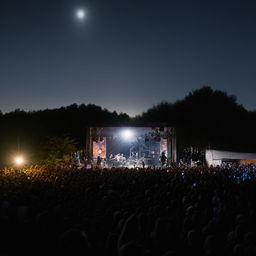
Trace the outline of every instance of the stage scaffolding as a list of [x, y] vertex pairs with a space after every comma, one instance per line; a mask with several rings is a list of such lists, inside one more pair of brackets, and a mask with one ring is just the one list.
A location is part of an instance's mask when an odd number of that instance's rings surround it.
[[[158, 124], [146, 126], [139, 126], [109, 127], [106, 126], [102, 127], [87, 127], [86, 132], [86, 150], [88, 159], [95, 160], [95, 155], [93, 155], [93, 147], [95, 143], [101, 140], [112, 137], [116, 137], [115, 131], [117, 132], [124, 129], [128, 130], [135, 130], [135, 131], [144, 129], [150, 132], [150, 134], [157, 134], [161, 136], [167, 141], [167, 161], [170, 165], [170, 163], [176, 163], [177, 159], [177, 155], [176, 134], [176, 129], [173, 127], [169, 127], [164, 125]], [[105, 146], [106, 148], [106, 153], [108, 148], [107, 142]], [[110, 156], [106, 155], [106, 159]]]

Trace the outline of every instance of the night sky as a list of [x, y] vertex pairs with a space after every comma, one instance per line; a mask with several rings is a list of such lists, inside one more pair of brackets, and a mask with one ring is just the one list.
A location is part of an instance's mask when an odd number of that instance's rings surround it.
[[[108, 109], [135, 115], [164, 100], [172, 102], [182, 98], [192, 90], [208, 85], [215, 89], [220, 89], [237, 96], [238, 102], [250, 110], [256, 110], [256, 64], [256, 0], [204, 0], [200, 1], [186, 0], [92, 0], [88, 1], [64, 0], [0, 0], [0, 109], [5, 113], [15, 109], [34, 110], [64, 106], [75, 103], [96, 104]], [[81, 20], [76, 17], [76, 10], [82, 8], [86, 11], [85, 19]]]

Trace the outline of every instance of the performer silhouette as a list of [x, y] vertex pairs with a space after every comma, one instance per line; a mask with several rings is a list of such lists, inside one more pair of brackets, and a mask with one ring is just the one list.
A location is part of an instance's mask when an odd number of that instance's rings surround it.
[[166, 162], [167, 158], [164, 151], [163, 153], [162, 151], [161, 156], [160, 161], [161, 159], [161, 165], [164, 166]]

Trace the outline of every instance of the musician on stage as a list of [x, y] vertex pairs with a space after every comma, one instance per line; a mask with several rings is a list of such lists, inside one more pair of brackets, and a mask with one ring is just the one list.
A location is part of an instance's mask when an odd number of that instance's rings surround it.
[[165, 152], [162, 152], [161, 155], [160, 159], [162, 167], [166, 164], [167, 156], [166, 158]]
[[101, 165], [102, 159], [99, 155], [97, 158], [97, 166], [100, 167]]

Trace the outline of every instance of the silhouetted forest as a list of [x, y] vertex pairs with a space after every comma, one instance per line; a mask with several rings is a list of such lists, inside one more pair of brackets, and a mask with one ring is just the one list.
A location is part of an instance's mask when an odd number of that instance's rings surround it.
[[255, 133], [256, 129], [256, 111], [248, 111], [243, 106], [238, 104], [235, 96], [231, 96], [222, 91], [214, 90], [207, 86], [205, 86], [200, 89], [194, 91], [188, 94], [185, 98], [174, 103], [163, 102], [153, 107], [139, 117], [138, 120], [142, 121], [163, 121], [174, 126], [177, 130], [178, 146], [179, 148], [191, 146], [195, 146], [201, 149], [209, 148], [223, 150], [227, 150], [247, 152], [256, 152], [256, 137]]
[[205, 86], [200, 89], [191, 92], [185, 98], [174, 103], [164, 102], [152, 107], [144, 113], [131, 119], [127, 114], [123, 113], [112, 112], [95, 105], [79, 105], [75, 104], [57, 109], [45, 110], [26, 112], [22, 110], [16, 110], [12, 112], [4, 114], [0, 113], [0, 135], [1, 141], [0, 146], [1, 160], [1, 164], [6, 164], [13, 153], [20, 149], [31, 157], [31, 159], [37, 159], [37, 155], [44, 150], [44, 145], [50, 137], [68, 137], [76, 142], [76, 147], [80, 149], [85, 148], [86, 134], [86, 126], [118, 126], [141, 125], [153, 122], [163, 122], [170, 126], [176, 127], [177, 133], [177, 144], [179, 149], [191, 146], [195, 146], [201, 149], [209, 148], [249, 152], [256, 152], [256, 111], [248, 111], [243, 106], [238, 104], [235, 96], [228, 95], [224, 92], [212, 89], [209, 87]]
[[98, 106], [92, 104], [86, 105], [82, 104], [82, 105], [73, 104], [69, 106], [56, 109], [27, 112], [21, 110], [17, 110], [0, 116], [0, 132], [1, 142], [0, 147], [1, 157], [0, 161], [2, 165], [8, 164], [15, 153], [19, 150], [24, 153], [29, 158], [31, 162], [37, 162], [41, 156], [45, 156], [49, 150], [49, 146], [45, 147], [46, 144], [53, 138], [69, 138], [73, 140], [77, 149], [81, 149], [85, 147], [86, 139], [86, 127], [89, 126], [112, 125], [116, 126], [129, 124], [130, 120], [129, 116], [123, 113], [111, 112]]

